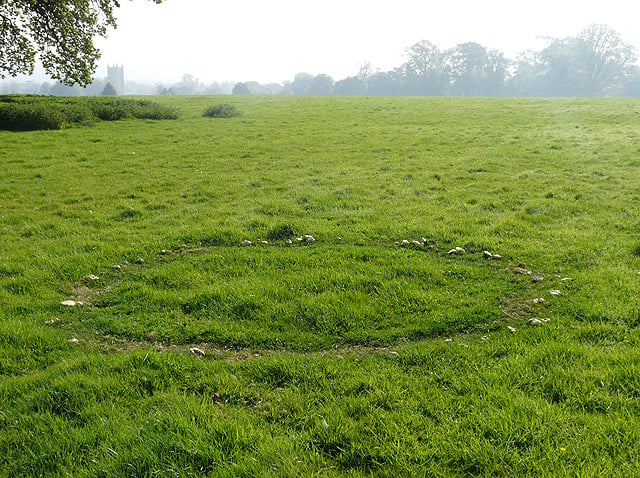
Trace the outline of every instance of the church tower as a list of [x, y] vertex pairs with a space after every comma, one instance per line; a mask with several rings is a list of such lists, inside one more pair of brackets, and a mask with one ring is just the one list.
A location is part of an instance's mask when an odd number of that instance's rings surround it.
[[113, 65], [115, 66], [108, 66], [107, 71], [107, 79], [110, 84], [114, 87], [118, 95], [124, 94], [124, 73], [123, 66]]

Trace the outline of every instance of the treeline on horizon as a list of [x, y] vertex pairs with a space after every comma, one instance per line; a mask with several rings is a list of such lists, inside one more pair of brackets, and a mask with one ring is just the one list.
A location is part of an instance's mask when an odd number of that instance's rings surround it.
[[[124, 94], [158, 94], [181, 95], [194, 94], [317, 95], [424, 96], [512, 96], [535, 97], [640, 97], [640, 67], [636, 63], [638, 56], [636, 48], [623, 40], [617, 32], [606, 25], [592, 24], [574, 37], [547, 39], [547, 45], [542, 50], [522, 52], [515, 60], [509, 59], [500, 51], [489, 49], [475, 42], [462, 43], [446, 51], [426, 40], [417, 43], [406, 49], [406, 61], [400, 66], [388, 71], [375, 70], [369, 65], [364, 65], [356, 75], [336, 81], [327, 74], [298, 73], [293, 80], [282, 83], [261, 84], [254, 81], [235, 83], [231, 82], [204, 84], [191, 75], [185, 74], [180, 82], [170, 85], [150, 85], [127, 82]], [[107, 79], [100, 79], [85, 88], [58, 84], [13, 83], [13, 91], [8, 91], [8, 85], [0, 86], [0, 93], [31, 93], [66, 96], [85, 95], [100, 95], [109, 90]]]

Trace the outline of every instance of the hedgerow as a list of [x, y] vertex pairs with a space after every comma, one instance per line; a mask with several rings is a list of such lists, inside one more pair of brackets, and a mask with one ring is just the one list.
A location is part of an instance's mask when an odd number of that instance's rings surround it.
[[175, 108], [163, 106], [148, 100], [95, 97], [82, 97], [78, 98], [64, 97], [48, 97], [32, 95], [6, 95], [0, 97], [0, 129], [12, 131], [52, 130], [60, 129], [75, 124], [84, 124], [100, 120], [105, 121], [112, 121], [124, 119], [151, 119], [155, 120], [176, 119], [179, 115], [179, 111]]

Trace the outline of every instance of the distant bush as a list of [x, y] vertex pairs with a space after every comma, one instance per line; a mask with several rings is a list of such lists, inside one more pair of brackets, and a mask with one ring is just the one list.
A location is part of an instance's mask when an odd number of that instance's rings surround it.
[[68, 125], [86, 123], [98, 120], [109, 121], [124, 119], [175, 119], [179, 116], [179, 112], [176, 108], [166, 107], [148, 100], [143, 100], [103, 97], [82, 97], [78, 98], [64, 97], [48, 97], [32, 95], [6, 95], [0, 97], [0, 130], [25, 131], [60, 129]]
[[228, 118], [240, 116], [241, 114], [234, 105], [226, 103], [220, 103], [222, 104], [213, 105], [209, 106], [205, 111], [204, 116], [208, 117], [219, 118]]

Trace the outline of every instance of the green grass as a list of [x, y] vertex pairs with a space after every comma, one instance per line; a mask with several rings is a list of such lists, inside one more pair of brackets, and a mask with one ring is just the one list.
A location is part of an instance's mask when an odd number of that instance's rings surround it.
[[[640, 470], [637, 448], [640, 425], [640, 219], [637, 201], [640, 185], [640, 103], [633, 100], [552, 100], [488, 99], [232, 97], [223, 99], [244, 114], [223, 120], [201, 116], [212, 97], [162, 98], [154, 101], [183, 111], [177, 121], [128, 120], [49, 131], [0, 134], [0, 474], [11, 476], [489, 476], [635, 476]], [[502, 255], [502, 260], [485, 260], [484, 250]], [[78, 307], [62, 307], [62, 300], [82, 301]], [[203, 358], [188, 353], [195, 346], [207, 352]], [[532, 317], [550, 319], [537, 326], [528, 322]], [[448, 254], [455, 246], [465, 248], [465, 254]], [[315, 242], [296, 240], [309, 233]]]

